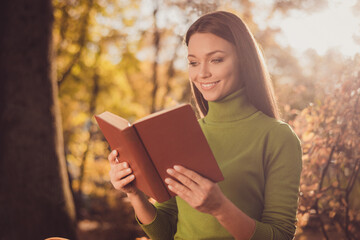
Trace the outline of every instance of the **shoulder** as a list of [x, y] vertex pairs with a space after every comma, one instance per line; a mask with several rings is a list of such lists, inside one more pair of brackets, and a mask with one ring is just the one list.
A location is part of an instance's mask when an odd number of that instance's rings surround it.
[[275, 120], [268, 132], [268, 139], [275, 145], [280, 144], [278, 145], [285, 144], [292, 144], [300, 148], [301, 144], [300, 140], [294, 131], [287, 123], [277, 120]]
[[258, 123], [259, 127], [263, 128], [267, 140], [276, 145], [277, 144], [285, 143], [289, 141], [292, 143], [300, 146], [300, 140], [297, 136], [293, 129], [288, 124], [283, 121], [272, 118], [262, 113]]
[[297, 142], [300, 143], [300, 140], [290, 125], [280, 120], [273, 119], [270, 125], [269, 132], [268, 130], [268, 134], [270, 137], [274, 137], [279, 140], [284, 139], [288, 140], [292, 139]]
[[284, 121], [273, 118], [261, 113], [261, 114], [258, 119], [256, 124], [261, 128], [263, 128], [265, 134], [268, 138], [272, 138], [272, 140], [276, 140], [276, 142], [290, 140], [294, 141], [300, 144], [300, 141], [293, 129], [290, 126], [290, 125], [285, 122]]
[[301, 169], [302, 161], [302, 153], [301, 142], [291, 127], [285, 122], [273, 119], [268, 126], [268, 130], [266, 134], [266, 140], [264, 152], [264, 158], [265, 162], [269, 163], [282, 162], [285, 164], [293, 164], [299, 166]]

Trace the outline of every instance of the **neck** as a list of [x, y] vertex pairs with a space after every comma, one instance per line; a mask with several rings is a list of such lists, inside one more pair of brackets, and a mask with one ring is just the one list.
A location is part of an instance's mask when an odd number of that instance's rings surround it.
[[209, 110], [207, 115], [205, 117], [205, 122], [227, 122], [239, 120], [244, 119], [248, 117], [258, 110], [250, 103], [246, 94], [245, 88], [244, 87], [230, 94], [224, 98], [218, 101], [208, 102], [209, 106]]

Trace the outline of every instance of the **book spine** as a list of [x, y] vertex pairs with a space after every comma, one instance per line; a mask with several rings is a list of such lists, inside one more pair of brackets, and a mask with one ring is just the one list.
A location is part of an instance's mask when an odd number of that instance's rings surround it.
[[150, 157], [134, 126], [132, 126], [122, 131], [124, 135], [127, 139], [127, 149], [126, 149], [130, 156], [124, 156], [125, 159], [130, 159], [129, 163], [136, 177], [134, 181], [135, 186], [141, 190], [147, 195], [155, 199], [156, 201], [161, 202], [165, 201], [171, 198], [167, 190]]

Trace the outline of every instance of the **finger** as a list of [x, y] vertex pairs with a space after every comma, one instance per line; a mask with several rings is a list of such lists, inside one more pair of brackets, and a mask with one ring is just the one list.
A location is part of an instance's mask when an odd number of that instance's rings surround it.
[[208, 179], [203, 177], [199, 174], [194, 171], [191, 170], [179, 165], [175, 165], [174, 168], [175, 171], [185, 176], [190, 179], [195, 183], [199, 185], [203, 184], [204, 183], [209, 181]]
[[183, 167], [177, 166], [174, 166], [174, 169], [168, 169], [168, 173], [172, 176], [174, 177], [186, 186], [192, 189], [194, 189], [198, 187], [198, 182], [197, 184], [198, 178], [196, 177], [198, 177], [196, 173]]
[[114, 183], [113, 184], [116, 190], [117, 189], [119, 190], [125, 187], [129, 184], [135, 179], [135, 175], [132, 174], [126, 177], [121, 180]]
[[114, 177], [116, 180], [120, 180], [124, 178], [130, 174], [132, 173], [132, 169], [130, 168], [127, 168], [123, 169], [120, 171], [115, 172]]
[[128, 163], [126, 162], [122, 162], [118, 164], [111, 165], [111, 169], [112, 169], [117, 172], [127, 168], [130, 168]]
[[133, 171], [132, 170], [132, 169], [127, 166], [129, 165], [125, 162], [122, 162], [124, 163], [113, 165], [112, 164], [109, 174], [112, 180], [118, 180], [124, 177]]
[[192, 194], [192, 193], [191, 189], [190, 189], [178, 182], [170, 178], [166, 178], [165, 181], [168, 185], [169, 190], [170, 190], [176, 194], [180, 197], [185, 200], [188, 196]]
[[198, 188], [197, 184], [193, 181], [184, 175], [178, 172], [173, 169], [167, 169], [167, 173], [178, 180], [180, 182], [185, 186], [190, 189], [192, 189], [194, 190]]
[[118, 153], [116, 150], [114, 150], [108, 155], [108, 159], [111, 165], [112, 163], [112, 165], [116, 164], [116, 159], [119, 154]]

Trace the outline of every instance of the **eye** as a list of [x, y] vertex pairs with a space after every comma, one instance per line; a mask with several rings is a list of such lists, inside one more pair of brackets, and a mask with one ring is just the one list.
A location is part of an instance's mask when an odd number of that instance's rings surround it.
[[198, 62], [194, 61], [189, 61], [189, 65], [192, 66], [193, 66], [193, 67], [198, 65]]
[[212, 59], [211, 62], [214, 63], [219, 63], [223, 62], [223, 58], [214, 58], [216, 59]]

